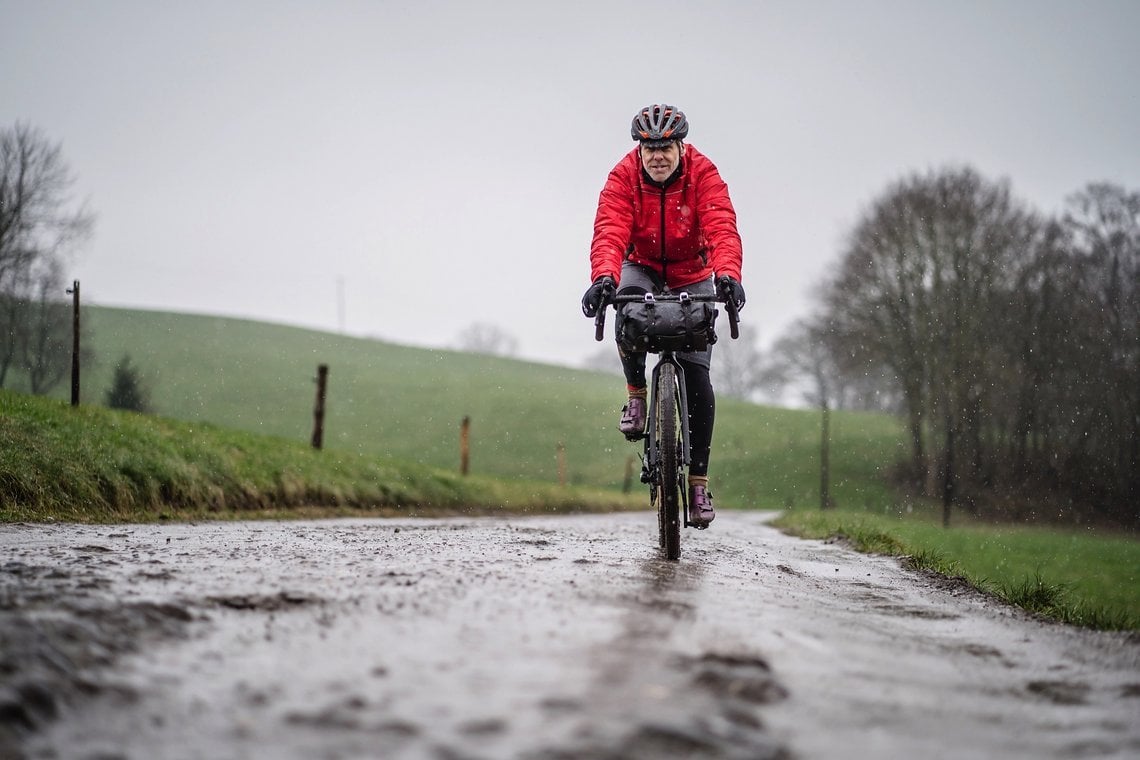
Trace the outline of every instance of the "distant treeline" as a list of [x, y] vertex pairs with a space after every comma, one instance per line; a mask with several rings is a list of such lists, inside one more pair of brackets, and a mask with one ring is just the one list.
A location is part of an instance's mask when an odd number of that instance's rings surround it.
[[1008, 183], [989, 181], [968, 167], [910, 175], [889, 186], [862, 215], [846, 242], [838, 265], [822, 284], [816, 315], [802, 322], [779, 346], [786, 363], [813, 379], [814, 401], [820, 404], [898, 409], [909, 421], [909, 451], [901, 470], [917, 488], [949, 505], [1029, 517], [1027, 504], [1040, 516], [1108, 519], [1133, 525], [1140, 523], [1140, 194], [1109, 183], [1091, 184], [1070, 197], [1060, 217], [1046, 217], [1012, 197]]

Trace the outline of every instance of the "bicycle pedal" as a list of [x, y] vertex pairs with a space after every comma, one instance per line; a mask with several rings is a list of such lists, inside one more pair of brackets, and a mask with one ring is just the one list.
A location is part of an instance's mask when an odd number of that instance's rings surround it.
[[635, 442], [647, 440], [648, 436], [646, 433], [641, 433], [639, 434], [624, 434], [624, 436], [628, 442]]

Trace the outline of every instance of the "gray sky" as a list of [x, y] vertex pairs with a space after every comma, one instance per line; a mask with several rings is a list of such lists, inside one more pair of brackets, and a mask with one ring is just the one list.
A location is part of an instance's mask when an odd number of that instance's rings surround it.
[[588, 249], [597, 197], [609, 169], [634, 145], [627, 134], [633, 113], [648, 102], [673, 102], [690, 116], [690, 141], [714, 160], [730, 187], [744, 244], [745, 319], [759, 329], [765, 346], [810, 309], [811, 288], [838, 259], [844, 236], [874, 197], [905, 172], [966, 163], [992, 179], [1009, 178], [1016, 194], [1043, 212], [1059, 212], [1066, 196], [1094, 180], [1140, 189], [1140, 2], [1026, 0], [982, 2], [495, 2], [345, 2], [0, 0], [0, 126], [25, 120], [59, 142], [77, 179], [77, 193], [98, 216], [95, 232], [66, 275], [81, 280], [85, 299], [102, 304], [240, 316], [330, 330], [339, 329], [338, 278], [343, 278], [346, 332], [417, 345], [450, 347], [472, 322], [496, 323], [519, 339], [519, 356], [572, 365], [599, 349], [577, 303], [588, 280]]

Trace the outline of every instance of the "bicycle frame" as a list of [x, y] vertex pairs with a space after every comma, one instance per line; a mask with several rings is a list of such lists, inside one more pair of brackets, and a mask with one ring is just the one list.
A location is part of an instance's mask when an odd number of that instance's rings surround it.
[[[671, 349], [654, 349], [651, 345], [646, 353], [657, 353], [659, 357], [652, 371], [651, 392], [648, 401], [649, 412], [647, 430], [642, 436], [644, 447], [641, 481], [650, 486], [650, 503], [658, 509], [661, 545], [668, 559], [679, 559], [680, 549], [678, 523], [688, 527], [699, 527], [689, 521], [688, 489], [684, 487], [684, 474], [691, 462], [689, 414], [685, 373], [676, 351]], [[610, 291], [603, 294], [603, 303], [595, 317], [596, 328], [595, 337], [599, 342], [603, 339], [606, 306], [643, 301], [700, 301], [725, 303], [730, 321], [731, 334], [734, 339], [739, 336], [737, 311], [733, 303], [713, 295], [694, 295], [684, 292], [673, 294], [667, 287], [663, 293], [619, 296]], [[661, 407], [662, 370], [666, 366], [671, 367], [675, 382], [676, 406], [674, 422], [680, 422], [679, 450], [670, 458], [660, 450], [661, 446], [678, 446], [677, 437], [661, 441], [662, 436], [658, 434], [658, 411]], [[665, 483], [669, 477], [676, 478], [676, 483]], [[681, 515], [674, 515], [678, 506]], [[666, 430], [675, 424], [671, 421]]]

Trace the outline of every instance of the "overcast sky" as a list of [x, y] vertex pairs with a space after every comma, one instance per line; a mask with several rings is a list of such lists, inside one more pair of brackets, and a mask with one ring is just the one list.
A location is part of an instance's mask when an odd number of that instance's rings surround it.
[[745, 320], [757, 327], [765, 346], [810, 309], [812, 288], [838, 259], [844, 238], [862, 211], [890, 182], [911, 171], [968, 163], [990, 179], [1009, 178], [1015, 194], [1045, 213], [1058, 212], [1067, 196], [1092, 181], [1112, 181], [1140, 191], [1140, 2], [1133, 0], [946, 2], [655, 2], [372, 2], [0, 0], [0, 127], [26, 121], [60, 144], [77, 180], [76, 193], [98, 216], [93, 238], [77, 253], [66, 279], [80, 278], [85, 300], [101, 304], [239, 316], [335, 331], [342, 328], [338, 281], [343, 283], [344, 331], [413, 345], [454, 346], [460, 331], [475, 322], [494, 323], [517, 337], [522, 357], [575, 365], [599, 349], [578, 304], [588, 280], [588, 252], [597, 197], [609, 169], [630, 149], [629, 123], [637, 108], [656, 101], [676, 104], [690, 117], [690, 142], [712, 158], [729, 184], [744, 244]]

